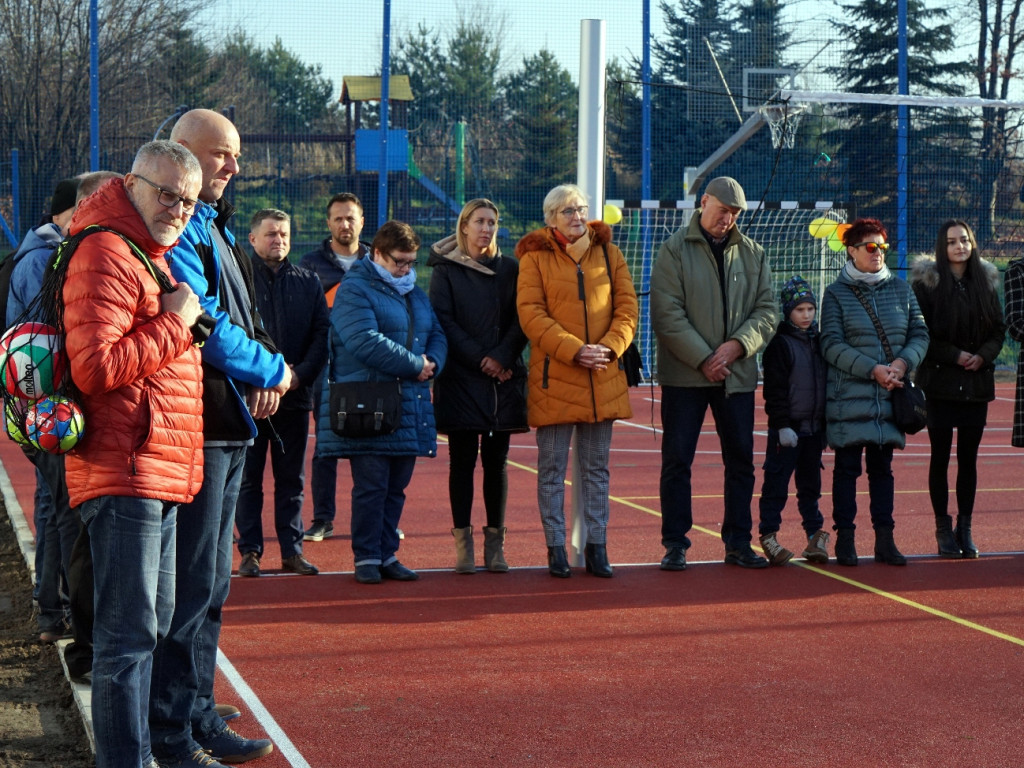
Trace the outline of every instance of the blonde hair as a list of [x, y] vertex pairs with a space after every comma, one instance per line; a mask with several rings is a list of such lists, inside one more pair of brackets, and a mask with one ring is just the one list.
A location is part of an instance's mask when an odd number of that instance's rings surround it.
[[545, 197], [543, 204], [544, 221], [550, 226], [556, 226], [558, 211], [571, 200], [581, 200], [583, 205], [589, 205], [587, 196], [583, 189], [574, 184], [562, 184], [551, 189]]
[[[457, 219], [455, 236], [458, 247], [464, 253], [469, 254], [463, 227], [468, 221], [471, 215], [481, 208], [486, 208], [494, 212], [496, 219], [500, 216], [494, 203], [485, 198], [478, 198], [469, 201], [464, 206]], [[484, 254], [490, 258], [497, 254], [497, 227], [495, 227], [490, 243], [484, 250]]]

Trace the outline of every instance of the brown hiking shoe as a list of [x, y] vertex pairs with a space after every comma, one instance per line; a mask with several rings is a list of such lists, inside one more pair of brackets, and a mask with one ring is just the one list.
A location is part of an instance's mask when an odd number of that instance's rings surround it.
[[824, 530], [820, 530], [812, 534], [808, 539], [808, 544], [801, 556], [811, 563], [827, 564], [829, 559], [827, 548], [830, 537]]
[[778, 543], [776, 533], [772, 533], [761, 536], [759, 540], [762, 548], [769, 562], [773, 566], [780, 566], [785, 564], [793, 557], [793, 553]]

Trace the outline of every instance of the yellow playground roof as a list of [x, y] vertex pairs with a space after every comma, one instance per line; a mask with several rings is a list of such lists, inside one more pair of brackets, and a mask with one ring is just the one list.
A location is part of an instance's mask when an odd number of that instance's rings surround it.
[[[340, 102], [346, 104], [352, 102], [381, 100], [381, 78], [377, 76], [348, 76], [343, 78], [343, 84]], [[391, 75], [389, 85], [389, 101], [410, 101], [414, 99], [408, 75]]]

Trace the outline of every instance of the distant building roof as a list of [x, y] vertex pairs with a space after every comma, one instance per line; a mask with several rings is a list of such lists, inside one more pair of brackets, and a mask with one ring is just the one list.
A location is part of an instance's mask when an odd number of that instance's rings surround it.
[[[374, 101], [379, 101], [381, 97], [381, 78], [377, 76], [344, 76], [340, 103], [347, 104], [351, 102]], [[389, 101], [410, 101], [414, 99], [408, 75], [391, 75], [389, 83]]]

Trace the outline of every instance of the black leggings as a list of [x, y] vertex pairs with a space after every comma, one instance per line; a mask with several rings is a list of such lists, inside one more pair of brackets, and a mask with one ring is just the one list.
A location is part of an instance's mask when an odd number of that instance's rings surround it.
[[453, 431], [448, 434], [450, 461], [449, 490], [454, 528], [464, 528], [471, 525], [471, 514], [474, 497], [474, 475], [478, 452], [483, 466], [483, 493], [487, 527], [502, 528], [504, 521], [508, 488], [506, 466], [511, 432], [491, 432]]
[[[983, 423], [956, 426], [957, 434], [957, 461], [956, 494], [958, 515], [972, 516], [977, 484], [977, 457], [984, 429]], [[934, 513], [937, 517], [948, 515], [948, 468], [951, 454], [954, 426], [949, 423], [934, 423], [941, 420], [929, 419], [928, 432], [931, 445], [931, 457], [929, 467], [929, 494]]]

